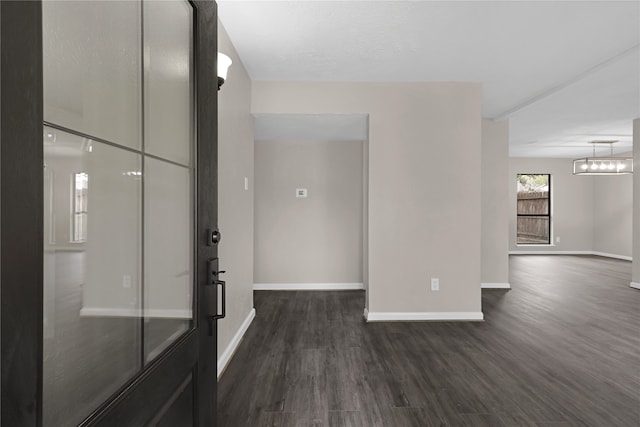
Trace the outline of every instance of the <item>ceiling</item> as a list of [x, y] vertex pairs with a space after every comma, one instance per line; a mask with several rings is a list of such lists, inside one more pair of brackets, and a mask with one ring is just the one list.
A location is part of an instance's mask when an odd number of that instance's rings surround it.
[[[260, 1], [218, 0], [220, 19], [252, 79], [256, 81], [363, 81], [388, 82], [469, 81], [483, 83], [483, 117], [510, 121], [510, 155], [526, 157], [579, 157], [590, 153], [590, 140], [617, 139], [616, 153], [632, 151], [632, 120], [640, 116], [640, 1]], [[289, 116], [289, 128], [296, 125]]]

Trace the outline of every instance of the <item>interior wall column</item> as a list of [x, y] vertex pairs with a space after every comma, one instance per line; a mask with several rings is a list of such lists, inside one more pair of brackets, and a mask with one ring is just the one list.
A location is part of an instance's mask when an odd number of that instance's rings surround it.
[[640, 118], [636, 118], [633, 123], [633, 147], [634, 167], [633, 190], [633, 243], [632, 256], [633, 260], [632, 267], [632, 278], [631, 287], [640, 289]]
[[509, 213], [509, 186], [514, 184], [509, 177], [509, 124], [507, 120], [497, 122], [492, 120], [482, 119], [482, 166], [481, 179], [482, 183], [481, 218], [481, 288], [490, 288], [509, 289]]

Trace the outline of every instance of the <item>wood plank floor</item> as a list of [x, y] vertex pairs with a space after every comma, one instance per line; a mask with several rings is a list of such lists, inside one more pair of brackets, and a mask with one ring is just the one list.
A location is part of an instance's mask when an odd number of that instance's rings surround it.
[[636, 427], [640, 425], [640, 291], [629, 288], [631, 263], [598, 257], [558, 256], [512, 256], [510, 260], [512, 290], [483, 290], [482, 301], [486, 322], [470, 323], [364, 323], [362, 316], [365, 294], [361, 291], [323, 292], [254, 292], [257, 316], [220, 381], [218, 395], [219, 427], [312, 426], [402, 427], [407, 426], [553, 426]]

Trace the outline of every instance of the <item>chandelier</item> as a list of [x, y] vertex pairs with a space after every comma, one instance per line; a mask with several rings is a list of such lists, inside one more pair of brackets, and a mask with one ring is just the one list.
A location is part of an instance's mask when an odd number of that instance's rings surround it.
[[[613, 145], [618, 140], [610, 140], [604, 141], [600, 141], [593, 141], [589, 142], [593, 145], [593, 156], [579, 159], [573, 160], [573, 175], [620, 175], [633, 173], [633, 157], [613, 157]], [[596, 156], [596, 145], [609, 145], [609, 156]]]

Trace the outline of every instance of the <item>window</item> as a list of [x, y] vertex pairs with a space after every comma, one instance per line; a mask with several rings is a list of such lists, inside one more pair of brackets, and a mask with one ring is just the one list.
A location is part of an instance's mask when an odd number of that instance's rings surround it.
[[549, 174], [518, 174], [517, 189], [517, 244], [550, 244], [551, 217], [550, 212], [550, 184], [551, 180]]
[[73, 191], [73, 206], [72, 229], [72, 242], [85, 242], [87, 239], [87, 203], [88, 181], [88, 174], [84, 172], [74, 174]]

